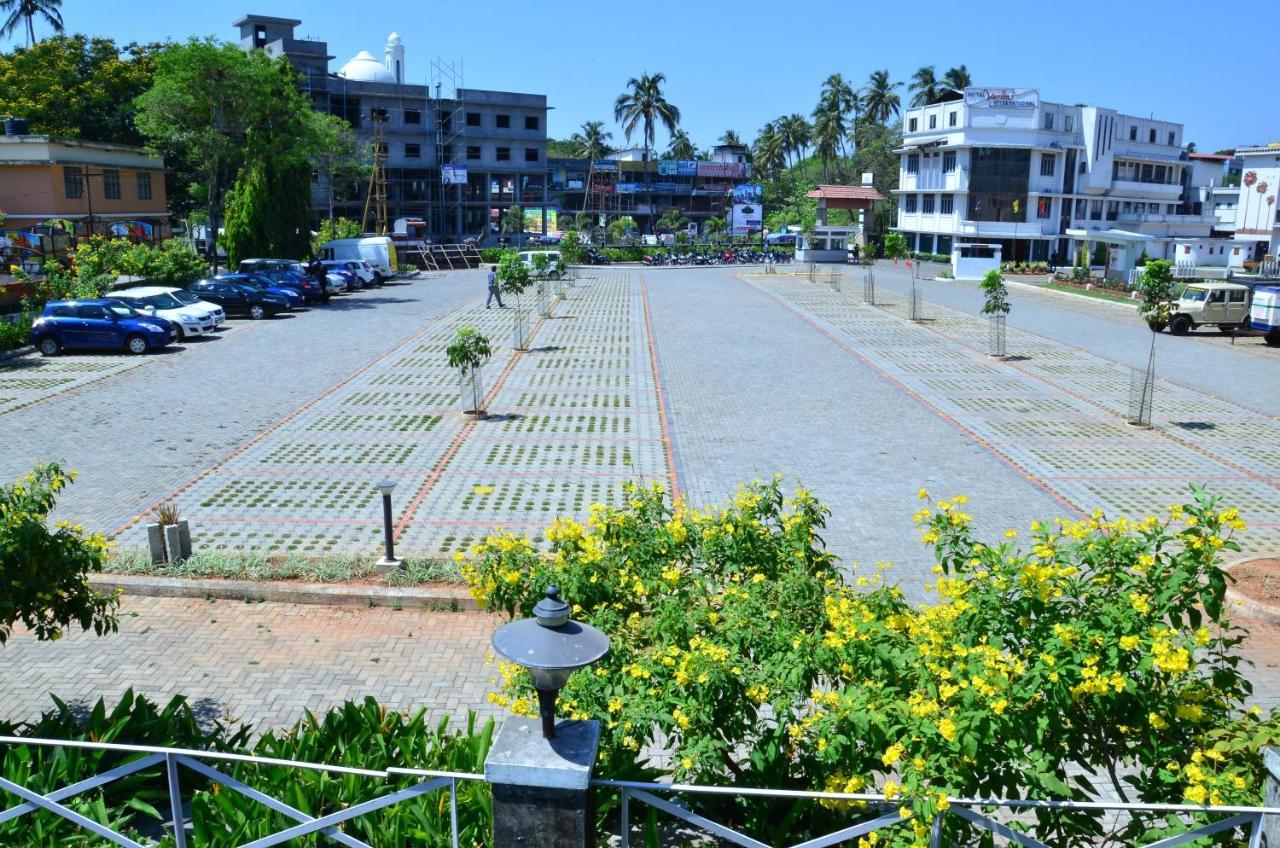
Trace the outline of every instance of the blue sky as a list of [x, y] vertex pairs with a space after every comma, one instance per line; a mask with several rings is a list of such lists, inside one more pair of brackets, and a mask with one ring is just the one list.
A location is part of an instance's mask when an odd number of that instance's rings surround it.
[[[812, 111], [822, 80], [837, 70], [860, 86], [873, 69], [888, 68], [895, 80], [907, 81], [919, 65], [935, 64], [939, 76], [953, 64], [966, 63], [976, 85], [1036, 87], [1044, 100], [1097, 105], [1186, 124], [1185, 138], [1203, 151], [1280, 139], [1280, 125], [1268, 119], [1274, 69], [1269, 35], [1251, 48], [1226, 8], [1223, 14], [1211, 13], [1203, 3], [1077, 0], [1068, 4], [1016, 2], [894, 2], [807, 3], [771, 1], [626, 3], [479, 0], [469, 3], [354, 3], [349, 0], [208, 0], [198, 3], [110, 3], [103, 0], [62, 0], [68, 30], [107, 35], [123, 42], [207, 35], [233, 39], [231, 22], [247, 12], [303, 19], [299, 34], [329, 41], [333, 71], [362, 48], [380, 58], [387, 34], [395, 29], [404, 39], [409, 80], [426, 82], [433, 57], [463, 62], [467, 87], [546, 93], [552, 106], [549, 134], [565, 138], [585, 120], [612, 120], [612, 103], [629, 78], [646, 71], [666, 74], [668, 98], [681, 109], [683, 125], [698, 146], [709, 146], [728, 127], [750, 141], [763, 123], [781, 114]], [[624, 142], [616, 126], [614, 144]]]

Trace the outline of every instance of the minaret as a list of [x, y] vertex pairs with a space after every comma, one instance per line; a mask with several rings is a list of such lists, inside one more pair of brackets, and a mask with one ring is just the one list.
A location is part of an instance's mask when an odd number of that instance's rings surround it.
[[387, 68], [393, 75], [397, 83], [404, 83], [404, 48], [400, 36], [393, 31], [388, 37], [385, 49], [385, 64]]

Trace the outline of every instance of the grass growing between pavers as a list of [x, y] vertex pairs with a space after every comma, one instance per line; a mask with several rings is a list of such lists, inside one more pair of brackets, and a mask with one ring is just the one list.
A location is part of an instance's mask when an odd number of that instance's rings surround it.
[[354, 556], [312, 557], [293, 555], [264, 555], [252, 552], [232, 553], [199, 552], [184, 560], [171, 564], [154, 564], [147, 551], [139, 549], [120, 549], [111, 556], [106, 565], [106, 573], [119, 575], [264, 581], [298, 581], [322, 583], [382, 583], [393, 586], [411, 586], [442, 583], [459, 584], [462, 580], [457, 563], [451, 559], [407, 557], [402, 568], [384, 575], [377, 570], [375, 557]]

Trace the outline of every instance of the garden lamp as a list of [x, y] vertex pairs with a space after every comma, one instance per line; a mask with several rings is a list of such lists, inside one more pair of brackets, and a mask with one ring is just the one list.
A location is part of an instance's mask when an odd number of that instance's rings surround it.
[[492, 637], [493, 647], [499, 655], [527, 669], [532, 678], [538, 696], [543, 738], [550, 739], [555, 737], [555, 705], [558, 694], [574, 671], [597, 661], [609, 651], [609, 638], [597, 628], [569, 619], [570, 606], [560, 598], [557, 585], [548, 585], [545, 597], [534, 607], [534, 617], [514, 621], [500, 627]]
[[398, 564], [394, 554], [394, 538], [392, 514], [391, 495], [396, 485], [395, 481], [391, 479], [384, 479], [376, 484], [382, 498], [383, 508], [385, 549], [384, 558], [378, 565], [393, 566]]

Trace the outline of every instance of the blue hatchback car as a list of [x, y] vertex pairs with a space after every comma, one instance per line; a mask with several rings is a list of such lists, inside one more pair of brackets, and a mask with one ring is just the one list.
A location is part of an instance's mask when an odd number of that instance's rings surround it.
[[168, 320], [139, 312], [118, 300], [102, 299], [81, 300], [54, 301], [47, 304], [41, 316], [32, 323], [31, 340], [44, 356], [53, 356], [64, 350], [125, 350], [136, 355], [164, 348], [177, 338], [177, 330]]

